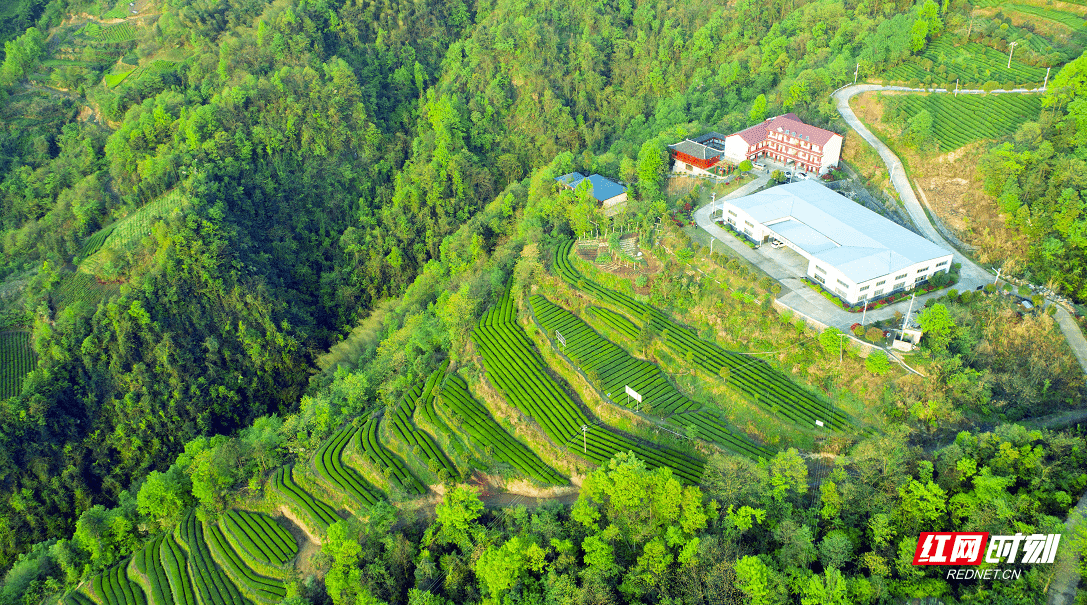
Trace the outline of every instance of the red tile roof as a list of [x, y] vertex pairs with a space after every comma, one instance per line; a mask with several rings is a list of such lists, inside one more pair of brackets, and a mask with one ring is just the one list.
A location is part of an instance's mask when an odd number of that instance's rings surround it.
[[754, 145], [766, 139], [768, 134], [772, 130], [776, 131], [780, 128], [782, 132], [788, 131], [799, 138], [808, 137], [804, 140], [823, 147], [836, 133], [803, 123], [794, 113], [788, 113], [768, 120], [729, 136], [739, 135], [748, 145]]
[[783, 133], [786, 129], [795, 136], [798, 136], [811, 143], [822, 146], [826, 144], [836, 133], [820, 128], [803, 123], [795, 114], [789, 113], [768, 120], [767, 130], [778, 131], [779, 127]]

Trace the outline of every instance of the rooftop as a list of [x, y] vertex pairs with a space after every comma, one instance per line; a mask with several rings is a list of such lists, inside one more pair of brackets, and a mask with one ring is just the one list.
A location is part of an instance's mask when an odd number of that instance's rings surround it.
[[682, 153], [697, 159], [706, 160], [713, 159], [721, 155], [721, 151], [701, 143], [688, 139], [676, 144], [668, 146], [671, 150]]
[[588, 181], [591, 195], [598, 201], [602, 202], [627, 192], [625, 187], [609, 179], [598, 174], [594, 174], [586, 177], [580, 173], [574, 172], [556, 178], [555, 180], [575, 190], [580, 185], [582, 181]]
[[892, 222], [814, 181], [801, 181], [778, 186], [728, 202], [742, 210], [809, 255], [834, 267], [855, 283], [861, 283], [924, 261], [952, 254], [926, 239]]
[[774, 117], [736, 133], [749, 145], [753, 145], [766, 139], [770, 131], [785, 133], [811, 143], [822, 146], [826, 144], [837, 133], [803, 123], [794, 113], [789, 113]]

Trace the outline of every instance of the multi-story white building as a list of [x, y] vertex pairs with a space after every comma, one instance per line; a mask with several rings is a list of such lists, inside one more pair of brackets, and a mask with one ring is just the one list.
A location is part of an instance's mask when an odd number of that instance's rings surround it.
[[816, 182], [801, 181], [768, 189], [741, 198], [719, 201], [722, 219], [758, 243], [779, 240], [808, 260], [807, 276], [838, 296], [850, 305], [911, 289], [940, 272], [950, 272], [953, 258], [952, 253]]
[[769, 119], [739, 132], [727, 136], [724, 141], [723, 158], [735, 163], [767, 157], [802, 171], [823, 174], [837, 166], [840, 159], [843, 137], [836, 133], [801, 122], [795, 114], [789, 113]]

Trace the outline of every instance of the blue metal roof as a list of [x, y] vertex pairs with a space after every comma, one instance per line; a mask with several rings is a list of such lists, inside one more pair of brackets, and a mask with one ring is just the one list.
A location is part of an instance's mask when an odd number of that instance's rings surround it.
[[602, 202], [627, 192], [625, 187], [598, 174], [594, 174], [588, 177], [584, 177], [581, 173], [574, 172], [556, 178], [555, 180], [571, 188], [577, 188], [584, 179], [589, 181], [591, 195], [598, 201]]

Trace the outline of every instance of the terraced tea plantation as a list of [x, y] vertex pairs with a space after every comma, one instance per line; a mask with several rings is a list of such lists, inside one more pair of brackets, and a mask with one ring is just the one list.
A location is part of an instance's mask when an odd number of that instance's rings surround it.
[[441, 405], [451, 412], [451, 417], [459, 420], [454, 423], [477, 449], [491, 448], [492, 456], [542, 483], [557, 485], [568, 484], [567, 480], [545, 463], [527, 446], [510, 435], [498, 424], [488, 410], [471, 395], [466, 384], [462, 378], [456, 375], [450, 375], [446, 379], [441, 391]]
[[401, 489], [410, 494], [420, 495], [426, 492], [426, 486], [410, 472], [401, 460], [380, 443], [378, 432], [381, 416], [376, 416], [369, 419], [357, 433], [358, 437], [358, 450], [363, 453], [369, 462], [379, 468], [383, 476]]
[[1020, 4], [1006, 4], [1003, 9], [1013, 11], [1059, 23], [1068, 27], [1074, 31], [1087, 31], [1087, 17], [1081, 15], [1054, 9], [1044, 7]]
[[595, 315], [608, 317], [609, 324], [628, 335], [641, 330], [640, 322], [647, 321], [658, 338], [674, 353], [692, 365], [712, 375], [727, 374], [727, 383], [749, 397], [752, 401], [785, 420], [807, 428], [815, 427], [817, 421], [830, 428], [844, 430], [850, 426], [851, 420], [843, 413], [790, 380], [786, 375], [758, 358], [724, 350], [715, 343], [703, 340], [687, 328], [679, 325], [662, 312], [625, 294], [604, 288], [581, 274], [570, 262], [569, 255], [574, 242], [570, 239], [556, 247], [554, 269], [569, 284], [622, 311], [605, 312], [594, 310]]
[[52, 293], [52, 301], [58, 311], [78, 302], [87, 304], [95, 308], [98, 303], [119, 291], [119, 286], [115, 284], [102, 284], [92, 275], [83, 271], [63, 273], [59, 287]]
[[[597, 333], [587, 324], [568, 311], [551, 303], [541, 296], [534, 296], [530, 299], [534, 314], [551, 337], [558, 329], [568, 343], [560, 349], [592, 377], [600, 377], [597, 385], [614, 403], [625, 404], [648, 413], [668, 417], [669, 422], [682, 427], [696, 425], [702, 428], [699, 437], [718, 444], [739, 454], [755, 458], [767, 458], [773, 453], [749, 441], [741, 431], [733, 429], [727, 422], [701, 410], [701, 404], [686, 397], [671, 383], [657, 365], [647, 361], [636, 359], [619, 346]], [[643, 397], [641, 404], [625, 395], [627, 385]]]
[[121, 250], [137, 243], [144, 237], [151, 234], [153, 225], [157, 222], [180, 214], [189, 201], [179, 189], [174, 189], [125, 217], [91, 235], [84, 243], [77, 259], [81, 267], [92, 273], [97, 273], [104, 261], [101, 251], [106, 248]]
[[940, 150], [945, 152], [957, 149], [973, 141], [984, 139], [998, 139], [1013, 134], [1022, 123], [1038, 119], [1041, 111], [1041, 95], [1007, 94], [994, 95], [942, 94], [898, 95], [884, 98], [890, 113], [905, 117], [912, 116], [923, 110], [928, 110], [933, 119], [933, 135], [940, 141]]
[[281, 467], [274, 472], [272, 483], [274, 487], [286, 500], [289, 506], [321, 531], [327, 530], [328, 526], [337, 521], [339, 517], [330, 505], [314, 497], [298, 485], [293, 479], [293, 467], [289, 465]]
[[653, 414], [663, 416], [696, 408], [701, 406], [684, 396], [670, 383], [656, 364], [634, 358], [623, 349], [597, 333], [584, 322], [565, 309], [551, 303], [541, 296], [535, 295], [529, 300], [538, 320], [552, 339], [559, 332], [567, 341], [561, 350], [582, 369], [599, 376], [599, 387], [618, 403], [625, 402], [625, 387], [629, 386], [644, 398], [640, 406], [637, 401], [628, 402], [633, 407], [649, 406]]
[[35, 354], [30, 343], [31, 333], [24, 331], [11, 331], [0, 333], [0, 398], [14, 397], [21, 392], [23, 382], [26, 376], [35, 366], [37, 362]]
[[[953, 84], [958, 78], [962, 88], [980, 88], [985, 82], [996, 81], [1002, 86], [1009, 82], [1018, 87], [1034, 88], [1042, 85], [1046, 72], [1045, 68], [1028, 65], [1013, 59], [1009, 70], [1007, 53], [973, 42], [956, 47], [954, 37], [946, 35], [931, 42], [920, 58], [934, 63], [932, 69], [927, 70], [917, 62], [911, 61], [905, 62], [881, 74], [879, 78], [887, 82], [906, 83], [914, 79], [924, 82], [927, 76], [933, 76], [936, 87], [943, 87], [949, 82]], [[946, 73], [940, 74], [933, 70], [940, 66], [946, 67]]]
[[336, 491], [344, 493], [360, 503], [369, 506], [376, 504], [380, 497], [379, 492], [367, 483], [355, 470], [344, 465], [342, 455], [351, 438], [357, 431], [349, 425], [334, 433], [316, 453], [314, 459], [314, 465], [318, 475], [323, 479]]
[[432, 373], [424, 384], [415, 386], [403, 398], [392, 416], [392, 427], [396, 434], [420, 457], [428, 461], [430, 467], [438, 471], [442, 471], [445, 478], [455, 479], [462, 476], [459, 471], [429, 434], [415, 426], [413, 418], [417, 410], [421, 409], [433, 426], [440, 423], [433, 415], [433, 402], [442, 381], [445, 377], [445, 369], [449, 366], [447, 361], [441, 368]]
[[[536, 421], [555, 444], [598, 464], [603, 464], [618, 452], [632, 451], [651, 467], [670, 467], [684, 483], [694, 484], [700, 480], [704, 463], [669, 448], [658, 447], [623, 436], [591, 417], [547, 373], [546, 364], [522, 329], [517, 325], [513, 303], [508, 290], [501, 300], [485, 313], [471, 337], [483, 359], [490, 382], [498, 389], [509, 403]], [[589, 427], [584, 434], [581, 427]]]

